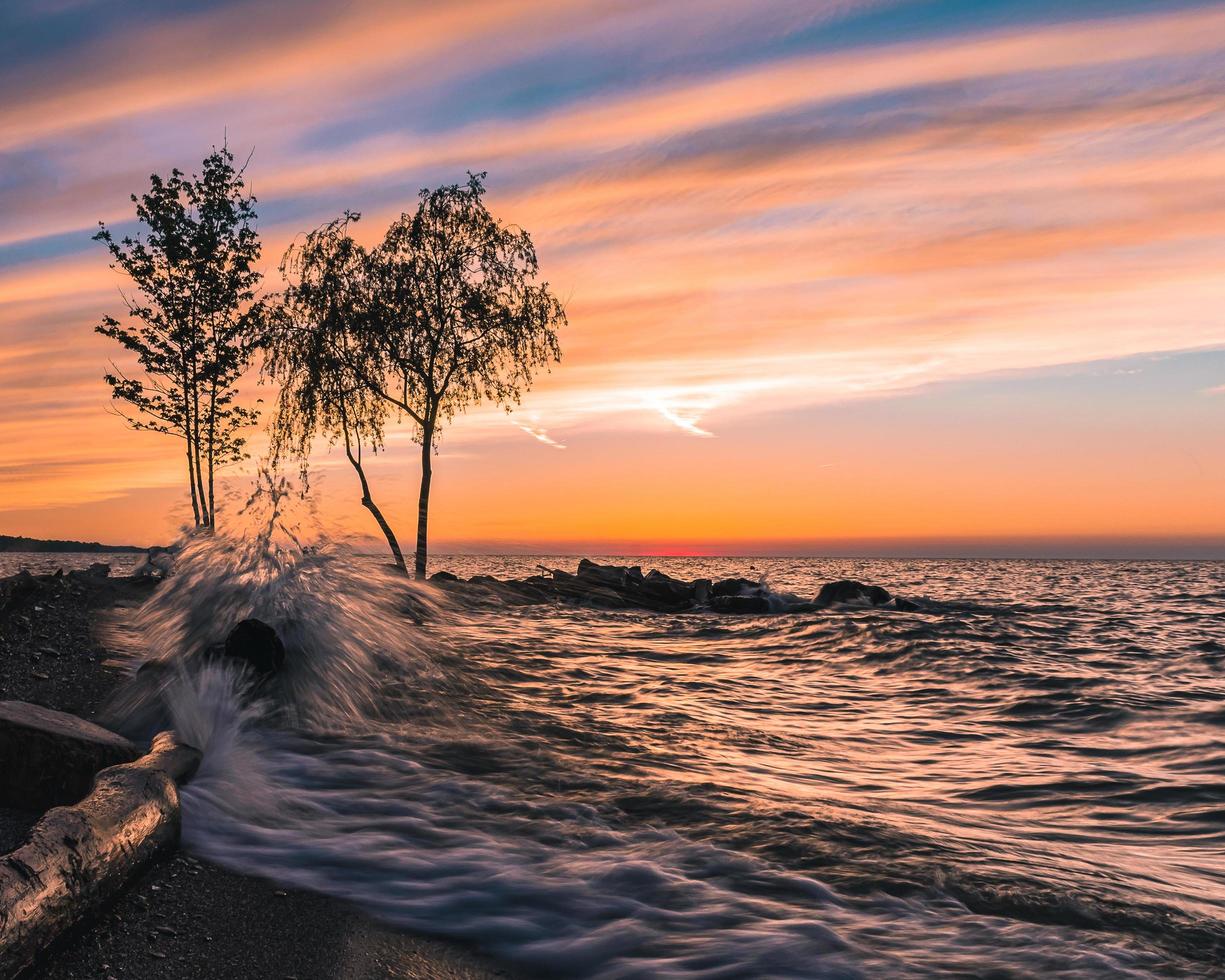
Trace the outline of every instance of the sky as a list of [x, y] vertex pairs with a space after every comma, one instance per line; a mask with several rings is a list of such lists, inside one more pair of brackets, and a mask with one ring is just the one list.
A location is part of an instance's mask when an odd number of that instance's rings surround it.
[[[136, 231], [129, 195], [174, 166], [189, 170], [223, 140], [244, 160], [258, 204], [269, 293], [280, 287], [276, 262], [293, 237], [350, 208], [363, 213], [357, 235], [371, 241], [426, 188], [486, 170], [490, 208], [533, 234], [544, 276], [568, 307], [562, 359], [510, 415], [492, 405], [469, 412], [444, 434], [434, 470], [430, 536], [436, 550], [631, 553], [1225, 555], [1225, 4], [1104, 0], [722, 0], [270, 2], [7, 0], [0, 20], [0, 533], [144, 544], [167, 542], [189, 514], [178, 443], [128, 429], [110, 412], [102, 375], [121, 350], [91, 330], [103, 315], [122, 311], [121, 280], [91, 236], [100, 219], [121, 232]], [[331, 533], [359, 538], [376, 532], [343, 455], [320, 444], [313, 461], [317, 518]], [[368, 469], [376, 497], [405, 541], [413, 539], [418, 449], [401, 426]], [[234, 470], [229, 492], [240, 494], [250, 475]], [[268, 397], [252, 376], [243, 398]]]

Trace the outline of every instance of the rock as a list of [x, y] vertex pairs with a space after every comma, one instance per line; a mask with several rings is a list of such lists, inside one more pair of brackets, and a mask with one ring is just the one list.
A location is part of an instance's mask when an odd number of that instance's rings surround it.
[[587, 581], [592, 581], [611, 588], [620, 589], [630, 588], [634, 584], [642, 582], [643, 578], [640, 566], [632, 568], [624, 566], [601, 565], [585, 558], [580, 560], [577, 571], [577, 577]]
[[99, 770], [136, 759], [141, 754], [135, 745], [118, 734], [69, 714], [18, 701], [0, 701], [0, 804], [23, 809], [44, 810], [50, 807], [75, 803], [88, 793]]
[[7, 581], [7, 592], [10, 597], [16, 598], [36, 594], [42, 591], [42, 583], [26, 569], [22, 569]]
[[917, 603], [899, 596], [893, 596], [894, 608], [899, 611], [910, 612], [914, 612], [921, 611], [921, 607]]
[[697, 579], [692, 584], [694, 592], [693, 599], [695, 603], [703, 605], [709, 602], [711, 597], [712, 583], [711, 579]]
[[448, 571], [439, 571], [428, 577], [430, 581], [453, 582], [463, 581], [460, 577]]
[[639, 589], [643, 594], [655, 600], [680, 605], [691, 605], [694, 600], [694, 587], [689, 583], [675, 579], [657, 570], [653, 570], [644, 577]]
[[592, 579], [555, 573], [549, 581], [551, 594], [555, 597], [603, 608], [618, 609], [631, 607], [635, 604], [627, 590], [621, 590]]
[[882, 587], [865, 585], [854, 580], [840, 580], [826, 584], [822, 587], [816, 599], [817, 603], [824, 605], [839, 603], [855, 603], [879, 606], [888, 604], [894, 597]]
[[761, 593], [760, 583], [743, 578], [730, 578], [714, 583], [709, 590], [712, 598], [728, 596], [753, 595]]
[[710, 608], [717, 612], [739, 614], [757, 614], [770, 612], [770, 605], [768, 599], [763, 595], [744, 596], [740, 595], [723, 595], [712, 598], [710, 602]]
[[257, 619], [246, 619], [235, 626], [226, 639], [224, 651], [226, 657], [240, 661], [250, 666], [257, 675], [268, 676], [280, 670], [284, 664], [285, 652], [283, 644], [273, 627]]
[[132, 571], [132, 576], [138, 578], [163, 578], [172, 572], [174, 553], [161, 547], [152, 547]]

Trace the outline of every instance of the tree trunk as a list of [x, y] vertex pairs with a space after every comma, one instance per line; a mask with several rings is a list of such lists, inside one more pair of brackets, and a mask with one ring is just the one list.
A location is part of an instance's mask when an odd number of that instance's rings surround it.
[[362, 490], [361, 504], [369, 510], [383, 532], [393, 556], [396, 567], [403, 572], [407, 572], [405, 561], [396, 536], [381, 511], [373, 501], [371, 495], [369, 486], [362, 463], [352, 452], [347, 429], [345, 435], [345, 448], [347, 457], [358, 475]]
[[214, 475], [214, 468], [216, 452], [216, 401], [217, 397], [216, 384], [210, 386], [209, 399], [209, 414], [207, 456], [208, 471], [207, 475], [208, 495], [209, 527], [215, 530]]
[[209, 443], [207, 450], [207, 485], [208, 497], [209, 525], [210, 529], [215, 529], [214, 479], [214, 469], [215, 451], [214, 434], [212, 425], [210, 421]]
[[201, 526], [201, 509], [202, 501], [198, 498], [195, 475], [195, 465], [193, 457], [193, 445], [190, 404], [190, 396], [186, 368], [183, 367], [180, 378], [182, 390], [183, 428], [188, 469], [188, 478], [190, 490], [195, 524], [197, 528]]
[[203, 480], [203, 469], [201, 457], [199, 406], [199, 390], [194, 390], [192, 394], [192, 425], [197, 489], [201, 503], [202, 516], [201, 527], [207, 528], [212, 526], [211, 508], [207, 506]]
[[197, 496], [194, 473], [190, 435], [186, 435], [185, 440], [188, 474], [188, 480], [190, 489], [195, 525], [200, 526], [201, 520], [200, 505]]
[[423, 580], [426, 576], [429, 496], [432, 474], [432, 446], [434, 427], [433, 422], [427, 422], [422, 431], [422, 464], [415, 559], [415, 577]]

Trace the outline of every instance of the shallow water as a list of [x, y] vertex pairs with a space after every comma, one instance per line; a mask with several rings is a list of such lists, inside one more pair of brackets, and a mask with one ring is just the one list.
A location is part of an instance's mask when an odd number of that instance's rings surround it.
[[53, 574], [58, 570], [66, 571], [88, 568], [92, 563], [99, 562], [109, 564], [114, 575], [127, 575], [145, 557], [144, 553], [118, 552], [0, 552], [0, 579], [26, 570], [33, 574]]
[[[585, 977], [1016, 976], [1204, 976], [1220, 969], [1225, 932], [1225, 564], [1209, 562], [936, 561], [760, 559], [640, 559], [679, 577], [765, 576], [773, 589], [807, 597], [832, 578], [853, 577], [932, 604], [924, 613], [845, 609], [743, 618], [538, 607], [466, 611], [391, 576], [376, 559], [207, 545], [185, 554], [178, 573], [134, 621], [118, 625], [116, 642], [182, 669], [167, 695], [176, 726], [206, 750], [204, 769], [183, 793], [186, 845], [233, 868], [345, 897], [400, 926], [465, 939], [536, 974]], [[289, 640], [291, 669], [262, 705], [236, 693], [237, 679], [201, 656], [235, 618], [254, 613], [277, 623]], [[470, 558], [439, 562], [460, 574], [529, 574], [537, 563], [572, 568], [574, 559]]]

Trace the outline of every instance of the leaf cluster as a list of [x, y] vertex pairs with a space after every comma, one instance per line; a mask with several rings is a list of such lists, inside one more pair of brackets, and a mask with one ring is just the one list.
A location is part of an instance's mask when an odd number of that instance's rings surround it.
[[243, 457], [245, 441], [238, 432], [255, 420], [255, 412], [236, 403], [238, 381], [259, 344], [265, 311], [258, 299], [260, 245], [255, 228], [255, 198], [248, 193], [229, 149], [214, 149], [197, 175], [189, 176], [174, 168], [167, 177], [152, 174], [148, 192], [130, 196], [143, 231], [119, 238], [102, 222], [94, 238], [107, 246], [114, 267], [127, 274], [136, 288], [133, 295], [125, 294], [126, 323], [108, 314], [95, 329], [133, 353], [145, 377], [129, 377], [116, 366], [106, 377], [115, 400], [135, 409], [135, 415], [120, 411], [133, 427], [177, 435], [203, 444], [217, 466]]

